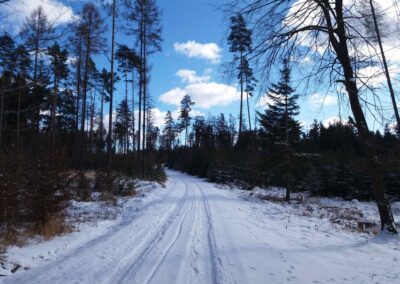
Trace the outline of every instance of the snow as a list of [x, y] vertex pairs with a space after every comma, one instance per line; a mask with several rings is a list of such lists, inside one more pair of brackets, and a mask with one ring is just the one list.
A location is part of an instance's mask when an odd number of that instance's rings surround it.
[[[197, 178], [173, 171], [167, 171], [169, 178], [165, 189], [159, 187], [147, 189], [144, 197], [126, 199], [116, 220], [99, 222], [97, 227], [81, 227], [80, 231], [42, 243], [21, 248], [12, 248], [7, 255], [18, 260], [23, 266], [30, 265], [28, 270], [19, 270], [14, 274], [1, 279], [2, 283], [301, 283], [394, 283], [400, 282], [400, 241], [398, 237], [382, 234], [360, 233], [352, 229], [353, 216], [360, 211], [367, 220], [377, 220], [376, 210], [371, 203], [324, 198], [316, 199], [306, 196], [304, 202], [295, 202], [291, 204], [261, 200], [259, 196], [279, 196], [284, 193], [281, 189], [245, 191], [220, 187]], [[331, 209], [336, 207], [351, 209], [349, 214], [341, 216]], [[349, 222], [350, 226], [332, 223], [333, 217]], [[400, 219], [399, 204], [394, 204], [396, 221]], [[41, 256], [48, 260], [32, 260], [31, 256]]]

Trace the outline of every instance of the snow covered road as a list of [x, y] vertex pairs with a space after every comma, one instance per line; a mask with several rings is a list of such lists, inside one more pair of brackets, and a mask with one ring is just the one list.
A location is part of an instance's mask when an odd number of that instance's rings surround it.
[[376, 239], [364, 235], [340, 231], [323, 231], [315, 229], [318, 220], [297, 216], [287, 217], [280, 206], [272, 203], [253, 203], [242, 199], [234, 192], [217, 188], [211, 183], [173, 171], [168, 171], [167, 187], [157, 198], [145, 203], [137, 210], [126, 206], [122, 221], [101, 236], [94, 239], [80, 247], [29, 270], [20, 272], [0, 280], [4, 283], [188, 283], [352, 283], [400, 283], [400, 246], [397, 239], [384, 240]]

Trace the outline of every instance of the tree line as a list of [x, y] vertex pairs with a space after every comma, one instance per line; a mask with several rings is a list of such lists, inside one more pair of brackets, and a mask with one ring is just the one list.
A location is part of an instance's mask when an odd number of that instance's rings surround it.
[[[100, 176], [104, 176], [105, 189], [111, 191], [116, 173], [120, 171], [133, 177], [156, 179], [162, 174], [156, 165], [154, 134], [158, 131], [153, 122], [151, 99], [148, 87], [150, 79], [151, 66], [149, 59], [151, 55], [161, 50], [161, 12], [155, 0], [114, 0], [103, 5], [93, 2], [85, 2], [72, 23], [60, 28], [56, 22], [51, 22], [42, 7], [37, 7], [24, 21], [17, 34], [4, 33], [0, 35], [0, 184], [0, 230], [9, 232], [19, 224], [25, 223], [32, 224], [40, 231], [50, 219], [61, 214], [72, 187], [83, 190], [87, 183], [84, 172], [94, 168]], [[121, 101], [116, 101], [115, 93], [117, 86], [124, 86], [124, 95]], [[116, 32], [124, 33], [129, 44], [116, 42]], [[107, 33], [111, 33], [111, 43]], [[0, 5], [7, 3], [3, 0]]]

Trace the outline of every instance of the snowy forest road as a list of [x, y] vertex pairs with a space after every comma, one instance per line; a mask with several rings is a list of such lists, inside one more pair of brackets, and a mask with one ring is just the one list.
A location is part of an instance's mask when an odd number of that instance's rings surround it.
[[[327, 281], [338, 283], [364, 283], [368, 278], [369, 268], [358, 261], [367, 258], [369, 249], [363, 249], [364, 241], [348, 237], [347, 239], [331, 238], [325, 233], [316, 232], [301, 224], [292, 227], [282, 214], [277, 205], [269, 204], [267, 211], [265, 204], [258, 204], [244, 200], [233, 192], [216, 188], [214, 184], [174, 171], [166, 171], [169, 178], [164, 191], [155, 199], [143, 204], [139, 209], [125, 208], [122, 221], [101, 236], [70, 252], [30, 270], [19, 272], [4, 279], [6, 283], [176, 283], [315, 283]], [[383, 270], [378, 266], [376, 276]], [[390, 274], [392, 279], [398, 275]], [[380, 259], [375, 256], [378, 264]]]

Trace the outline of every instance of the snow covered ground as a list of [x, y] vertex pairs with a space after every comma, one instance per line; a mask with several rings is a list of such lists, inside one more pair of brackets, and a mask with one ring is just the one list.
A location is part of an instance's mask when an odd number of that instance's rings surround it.
[[[255, 196], [265, 196], [269, 192], [258, 190], [252, 193], [224, 188], [178, 172], [168, 171], [169, 178], [165, 189], [157, 188], [146, 191], [145, 197], [129, 199], [122, 208], [122, 212], [115, 221], [101, 221], [95, 229], [87, 224], [78, 232], [56, 238], [48, 242], [9, 250], [8, 257], [19, 261], [23, 267], [29, 266], [28, 270], [19, 269], [15, 274], [0, 279], [2, 283], [240, 283], [400, 283], [400, 241], [398, 237], [360, 233], [352, 230], [355, 220], [349, 217], [362, 213], [364, 219], [373, 220], [377, 217], [373, 204], [327, 199], [306, 200], [306, 202], [288, 204], [263, 201]], [[334, 207], [346, 208], [346, 206], [357, 210], [333, 210]], [[396, 221], [400, 219], [400, 207], [396, 212]], [[280, 195], [277, 188], [273, 195]]]

